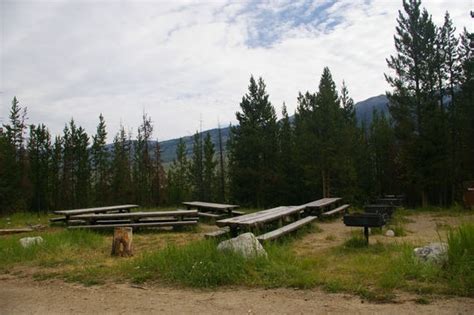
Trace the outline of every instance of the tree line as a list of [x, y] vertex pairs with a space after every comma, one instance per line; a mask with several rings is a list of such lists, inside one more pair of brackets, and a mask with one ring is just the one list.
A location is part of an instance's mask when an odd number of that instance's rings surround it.
[[9, 120], [0, 133], [0, 211], [27, 209], [38, 211], [134, 202], [143, 206], [174, 205], [189, 199], [237, 203], [248, 206], [265, 207], [286, 204], [299, 204], [322, 197], [340, 196], [353, 203], [362, 203], [376, 196], [387, 193], [404, 193], [412, 205], [447, 205], [461, 201], [462, 182], [474, 179], [474, 145], [473, 60], [469, 45], [471, 36], [466, 29], [458, 36], [447, 11], [442, 25], [436, 26], [419, 0], [405, 0], [399, 14], [394, 40], [396, 52], [387, 59], [388, 73], [384, 76], [393, 89], [388, 94], [390, 115], [374, 112], [372, 121], [368, 124], [357, 122], [353, 100], [344, 81], [338, 90], [328, 67], [324, 68], [317, 90], [298, 93], [296, 113], [290, 117], [284, 103], [281, 120], [277, 119], [276, 110], [269, 100], [264, 79], [251, 76], [247, 93], [243, 96], [236, 116], [238, 124], [231, 127], [229, 143], [223, 143], [219, 132], [218, 143], [214, 144], [209, 134], [195, 133], [190, 155], [184, 141], [180, 138], [173, 163], [165, 170], [161, 162], [159, 142], [153, 142], [153, 122], [145, 113], [135, 139], [122, 126], [110, 146], [106, 144], [107, 134], [104, 117], [100, 114], [96, 134], [91, 137], [72, 120], [64, 127], [63, 135], [52, 138], [45, 125], [26, 125], [26, 109], [22, 109], [17, 99], [13, 99]]

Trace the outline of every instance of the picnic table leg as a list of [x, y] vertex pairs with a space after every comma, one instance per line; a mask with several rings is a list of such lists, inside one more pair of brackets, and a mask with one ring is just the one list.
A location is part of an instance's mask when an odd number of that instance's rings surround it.
[[365, 226], [364, 229], [364, 235], [366, 239], [367, 247], [369, 244], [369, 228]]
[[230, 233], [232, 237], [234, 237], [238, 236], [238, 232], [237, 227], [233, 226], [231, 226], [230, 229]]

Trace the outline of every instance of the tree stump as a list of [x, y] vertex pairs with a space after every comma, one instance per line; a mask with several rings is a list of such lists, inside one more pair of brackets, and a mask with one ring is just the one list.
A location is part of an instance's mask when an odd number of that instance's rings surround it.
[[132, 238], [133, 234], [133, 229], [130, 227], [118, 227], [114, 229], [114, 232], [111, 256], [119, 256], [124, 257], [133, 256]]

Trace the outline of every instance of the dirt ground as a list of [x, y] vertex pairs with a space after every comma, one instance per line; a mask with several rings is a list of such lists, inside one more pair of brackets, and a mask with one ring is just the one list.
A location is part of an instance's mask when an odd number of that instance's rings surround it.
[[462, 298], [439, 298], [426, 305], [417, 304], [409, 295], [400, 295], [397, 303], [383, 304], [373, 304], [354, 296], [343, 294], [329, 294], [319, 290], [265, 289], [230, 288], [208, 291], [159, 287], [150, 288], [144, 287], [136, 287], [126, 284], [119, 284], [91, 287], [87, 287], [57, 281], [37, 282], [30, 279], [2, 277], [0, 289], [0, 314], [152, 314], [303, 314], [326, 313], [368, 313], [401, 314], [471, 314], [474, 307], [474, 299]]
[[[474, 307], [474, 298], [466, 298], [430, 297], [429, 305], [418, 304], [415, 296], [399, 292], [394, 303], [378, 304], [365, 301], [359, 297], [346, 294], [330, 294], [317, 289], [308, 290], [278, 289], [220, 288], [216, 290], [194, 290], [181, 288], [156, 286], [150, 287], [135, 286], [128, 284], [108, 284], [100, 286], [88, 287], [63, 282], [59, 280], [35, 281], [29, 276], [0, 275], [0, 314], [66, 314], [70, 313], [81, 314], [97, 313], [102, 314], [148, 314], [152, 313], [169, 314], [293, 314], [324, 313], [372, 313], [395, 314], [472, 314]], [[383, 235], [371, 235], [371, 242], [411, 242], [419, 244], [436, 241], [445, 236], [446, 226], [454, 227], [463, 222], [474, 222], [474, 215], [460, 217], [452, 216], [440, 216], [422, 213], [409, 217], [404, 225], [407, 236], [391, 238]], [[345, 227], [340, 219], [317, 223], [322, 232], [308, 234], [295, 243], [296, 251], [308, 253], [316, 253], [340, 244], [349, 237], [352, 229]], [[203, 225], [198, 233], [194, 234], [192, 238], [200, 238], [204, 232], [215, 229], [215, 226]], [[151, 234], [140, 236], [155, 241], [156, 236]]]

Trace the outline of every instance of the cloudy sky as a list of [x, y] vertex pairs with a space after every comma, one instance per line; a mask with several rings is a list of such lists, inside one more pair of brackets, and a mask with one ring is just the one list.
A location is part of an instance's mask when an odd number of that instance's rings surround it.
[[[386, 92], [389, 88], [382, 77], [387, 70], [385, 60], [393, 51], [393, 37], [398, 11], [401, 7], [401, 0], [281, 1], [142, 1], [96, 0], [44, 1], [0, 0], [0, 121], [6, 122], [12, 98], [16, 95], [22, 104], [28, 108], [29, 123], [45, 123], [54, 134], [59, 134], [71, 116], [90, 133], [95, 133], [99, 113], [103, 113], [107, 122], [110, 141], [121, 123], [135, 133], [144, 110], [150, 115], [155, 125], [154, 136], [162, 140], [191, 134], [202, 125], [203, 130], [234, 122], [242, 95], [246, 92], [250, 75], [263, 76], [271, 99], [278, 112], [285, 101], [291, 114], [295, 110], [297, 91], [315, 91], [324, 65], [329, 67], [338, 86], [345, 80], [355, 102]], [[441, 25], [445, 10], [449, 11], [459, 32], [464, 26], [473, 29], [469, 12], [472, 8], [472, 0], [426, 0], [422, 3], [432, 15], [434, 22]]]

